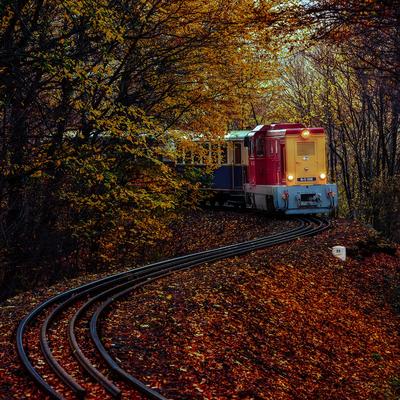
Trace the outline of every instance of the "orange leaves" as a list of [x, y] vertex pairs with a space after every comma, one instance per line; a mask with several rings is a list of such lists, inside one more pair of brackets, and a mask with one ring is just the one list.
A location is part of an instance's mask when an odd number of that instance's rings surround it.
[[[397, 255], [385, 254], [379, 247], [367, 254], [355, 250], [363, 248], [360, 241], [370, 236], [370, 232], [362, 225], [341, 220], [334, 222], [333, 229], [316, 237], [301, 240], [179, 273], [145, 287], [123, 302], [118, 303], [104, 322], [102, 332], [106, 346], [124, 367], [170, 398], [195, 399], [312, 399], [317, 398], [363, 400], [367, 398], [395, 400], [399, 394], [400, 359], [399, 318], [394, 311], [395, 288], [400, 284], [399, 247]], [[173, 226], [175, 236], [164, 248], [158, 247], [163, 257], [230, 243], [288, 228], [292, 222], [268, 219], [258, 214], [238, 214], [226, 212], [197, 212]], [[0, 306], [0, 387], [6, 398], [43, 398], [20, 371], [12, 339], [16, 321], [22, 318], [33, 297], [36, 303], [40, 296], [27, 293]], [[354, 249], [345, 264], [332, 257], [330, 249], [335, 244], [343, 244]], [[70, 363], [64, 352], [69, 344], [57, 341], [60, 349], [58, 355], [63, 362]], [[40, 295], [44, 298], [65, 289], [65, 282]], [[55, 340], [65, 328], [65, 321], [55, 327], [50, 336]], [[79, 331], [83, 336], [87, 327], [83, 323]], [[31, 355], [39, 349], [32, 346]], [[85, 277], [79, 282], [96, 277]], [[78, 281], [67, 283], [78, 286]]]
[[[330, 246], [342, 241], [350, 247], [369, 234], [360, 226], [340, 222], [336, 228], [319, 236], [276, 247], [238, 258], [225, 260], [212, 265], [177, 274], [152, 285], [119, 305], [120, 317], [110, 321], [123, 326], [135, 326], [152, 321], [139, 340], [127, 331], [122, 335], [114, 332], [111, 323], [105, 326], [108, 335], [118, 335], [118, 342], [136, 349], [133, 353], [143, 361], [136, 364], [127, 359], [123, 363], [133, 372], [139, 374], [142, 368], [154, 371], [147, 379], [167, 396], [179, 392], [181, 396], [195, 399], [228, 398], [261, 398], [286, 399], [333, 398], [338, 399], [395, 398], [392, 381], [400, 372], [399, 339], [397, 334], [400, 320], [383, 300], [386, 291], [382, 274], [400, 274], [398, 258], [378, 252], [362, 262], [351, 258], [343, 265], [331, 255]], [[171, 298], [172, 303], [159, 301], [160, 292]], [[114, 349], [114, 354], [120, 358], [122, 353]]]

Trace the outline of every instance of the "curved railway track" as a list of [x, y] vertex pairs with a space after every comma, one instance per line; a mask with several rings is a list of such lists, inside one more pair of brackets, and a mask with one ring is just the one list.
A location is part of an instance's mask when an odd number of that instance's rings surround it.
[[[176, 271], [187, 269], [202, 264], [233, 256], [237, 256], [258, 249], [287, 242], [301, 237], [314, 235], [328, 228], [330, 222], [313, 217], [298, 218], [300, 225], [293, 229], [266, 237], [174, 258], [154, 263], [101, 279], [61, 293], [49, 299], [32, 310], [20, 323], [17, 330], [16, 339], [17, 350], [22, 363], [28, 373], [38, 386], [51, 398], [60, 400], [67, 398], [84, 398], [91, 395], [79, 380], [80, 374], [86, 374], [113, 398], [120, 398], [123, 392], [122, 388], [128, 387], [138, 392], [144, 398], [166, 400], [165, 397], [122, 369], [107, 351], [101, 340], [100, 327], [100, 320], [105, 311], [109, 309], [113, 302], [127, 295], [143, 285], [171, 274]], [[72, 354], [79, 366], [78, 371], [67, 371], [67, 367], [55, 355], [55, 345], [51, 343], [51, 332], [55, 330], [63, 317], [68, 323], [66, 333], [70, 348], [68, 351]], [[38, 362], [30, 352], [32, 346], [40, 347], [42, 361]], [[79, 340], [83, 336], [90, 336], [93, 349], [89, 352], [86, 345]], [[52, 380], [42, 369], [43, 363], [52, 376]], [[39, 342], [39, 346], [31, 344], [33, 339]], [[28, 333], [36, 328], [37, 334]], [[55, 378], [62, 382], [54, 383]]]

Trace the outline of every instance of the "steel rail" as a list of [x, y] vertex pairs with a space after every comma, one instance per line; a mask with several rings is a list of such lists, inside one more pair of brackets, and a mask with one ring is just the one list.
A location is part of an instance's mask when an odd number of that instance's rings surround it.
[[[117, 274], [113, 276], [107, 278], [103, 278], [103, 279], [93, 283], [85, 285], [74, 290], [69, 291], [58, 296], [57, 296], [44, 304], [42, 306], [49, 304], [49, 303], [61, 298], [65, 298], [70, 292], [75, 292], [71, 294], [73, 295], [80, 290], [84, 289], [87, 286], [90, 290], [95, 284], [99, 284], [100, 282], [109, 281], [112, 279], [118, 279], [121, 275], [125, 276], [132, 272], [136, 272], [136, 269], [125, 273]], [[168, 264], [172, 261], [175, 261], [193, 258], [193, 255], [186, 256], [178, 257], [176, 259], [155, 263], [148, 266], [142, 267], [138, 269], [144, 271], [145, 269], [149, 269], [149, 267], [155, 267]], [[221, 249], [215, 249], [206, 252], [196, 253], [198, 255], [206, 253], [210, 253], [215, 252], [215, 250], [219, 251]], [[223, 248], [232, 248], [236, 245], [231, 245], [230, 246], [226, 246]], [[282, 233], [275, 236], [281, 236], [286, 233]], [[49, 394], [54, 395], [51, 391], [47, 391]], [[258, 242], [261, 240], [258, 239], [252, 242]], [[38, 311], [36, 308], [33, 312]], [[299, 228], [291, 230], [295, 231]], [[40, 306], [37, 308], [45, 308]], [[62, 396], [57, 397], [62, 399]], [[244, 242], [245, 244], [249, 242]]]
[[[51, 354], [47, 339], [46, 331], [57, 315], [63, 311], [67, 306], [88, 295], [99, 292], [99, 290], [112, 287], [95, 296], [97, 301], [107, 295], [103, 293], [112, 293], [127, 286], [143, 285], [151, 279], [159, 279], [162, 274], [166, 275], [178, 269], [189, 268], [196, 265], [234, 255], [238, 255], [259, 248], [274, 244], [274, 240], [280, 242], [292, 240], [298, 237], [313, 234], [311, 229], [307, 224], [311, 222], [321, 222], [317, 219], [307, 218], [300, 219], [301, 225], [293, 229], [267, 237], [182, 256], [154, 263], [110, 276], [69, 290], [53, 297], [38, 306], [22, 320], [18, 327], [16, 340], [18, 353], [25, 368], [38, 385], [53, 398], [62, 400], [63, 396], [52, 388], [37, 371], [30, 361], [23, 342], [24, 333], [28, 325], [32, 323], [43, 311], [61, 302], [46, 319], [41, 330], [41, 348], [47, 361], [61, 379], [75, 392], [78, 397], [84, 397], [85, 389], [78, 385], [69, 374], [64, 371]], [[69, 337], [70, 343], [78, 360], [92, 376], [97, 380], [115, 397], [120, 397], [120, 390], [91, 365], [80, 349], [75, 337], [74, 330], [76, 321], [88, 306], [84, 305], [94, 303], [91, 299], [81, 307], [82, 311], [75, 314], [69, 325]], [[136, 387], [143, 385], [143, 393], [158, 399], [164, 398], [158, 394], [136, 379], [132, 377]], [[119, 375], [124, 372], [120, 371]]]
[[[103, 283], [111, 282], [117, 279], [126, 277], [133, 273], [138, 273], [151, 267], [155, 267], [191, 258], [204, 253], [205, 252], [199, 252], [177, 257], [172, 259], [161, 261], [145, 266], [136, 268], [123, 272], [111, 275], [93, 282], [88, 283], [61, 293], [40, 304], [31, 311], [20, 323], [17, 329], [16, 336], [16, 342], [17, 352], [23, 365], [28, 373], [39, 386], [48, 394], [53, 398], [63, 399], [42, 377], [36, 370], [29, 359], [28, 354], [23, 341], [24, 334], [27, 328], [44, 310], [48, 309], [57, 303], [63, 301], [68, 298], [76, 295], [81, 292], [95, 287]], [[233, 247], [236, 245], [230, 245], [222, 247], [225, 248]], [[211, 252], [219, 249], [212, 249], [208, 251]], [[302, 220], [300, 228], [304, 225]], [[299, 229], [299, 228], [295, 228], [291, 231]], [[259, 238], [254, 241], [260, 240]]]
[[[41, 328], [41, 332], [40, 343], [42, 351], [49, 365], [65, 384], [70, 387], [72, 391], [76, 394], [78, 398], [83, 398], [87, 391], [79, 385], [71, 375], [66, 372], [53, 355], [48, 342], [47, 333], [49, 326], [55, 321], [58, 316], [70, 306], [86, 296], [115, 284], [116, 282], [126, 279], [125, 275], [109, 282], [102, 283], [96, 287], [87, 289], [80, 292], [61, 303], [49, 314]], [[117, 398], [121, 395], [120, 390], [96, 370], [87, 371], [97, 380], [101, 379], [105, 387], [113, 397]], [[77, 358], [80, 356], [74, 353], [72, 354]]]
[[[76, 321], [95, 303], [107, 296], [112, 296], [114, 292], [115, 292], [126, 287], [130, 287], [140, 282], [146, 283], [149, 279], [154, 277], [158, 279], [161, 275], [164, 276], [177, 270], [179, 270], [192, 267], [196, 265], [215, 260], [238, 254], [238, 250], [229, 249], [229, 254], [226, 249], [224, 252], [208, 255], [206, 259], [203, 257], [177, 264], [174, 266], [157, 266], [157, 268], [151, 268], [138, 274], [134, 274], [134, 277], [130, 280], [117, 286], [111, 288], [106, 291], [101, 293], [90, 299], [75, 313], [69, 323], [69, 339], [73, 350], [73, 354], [78, 358], [82, 366], [100, 383], [104, 385], [104, 381], [101, 374], [97, 374], [97, 378], [93, 372], [94, 367], [84, 355], [76, 338], [75, 329]], [[267, 245], [272, 244], [270, 237], [257, 244], [257, 246], [265, 247]], [[249, 251], [254, 248], [254, 244], [250, 246], [247, 244], [241, 247], [241, 251]], [[135, 382], [138, 390], [141, 390], [142, 386], [139, 382]], [[298, 233], [290, 235], [291, 238], [297, 237]], [[108, 389], [105, 385], [105, 389], [111, 393], [112, 388]], [[284, 240], [288, 240], [289, 236], [286, 236]], [[152, 398], [157, 398], [155, 393]], [[282, 234], [277, 235], [281, 238]]]
[[[107, 390], [111, 394], [116, 397], [119, 397], [120, 393], [113, 384], [109, 382], [105, 376], [98, 371], [84, 354], [76, 338], [75, 331], [75, 327], [76, 323], [81, 317], [92, 305], [106, 296], [109, 296], [120, 289], [131, 286], [137, 283], [141, 280], [148, 280], [151, 276], [160, 276], [160, 271], [165, 271], [167, 266], [170, 271], [186, 267], [190, 267], [210, 260], [210, 255], [213, 259], [219, 259], [227, 256], [227, 250], [231, 253], [233, 249], [236, 255], [238, 251], [234, 246], [226, 246], [221, 254], [221, 247], [218, 251], [218, 256], [214, 250], [203, 252], [195, 258], [184, 263], [180, 263], [172, 268], [169, 261], [162, 264], [164, 265], [148, 266], [137, 273], [132, 274], [132, 278], [127, 282], [111, 288], [90, 299], [77, 311], [69, 322], [68, 335], [70, 344], [74, 355], [85, 370]], [[284, 236], [286, 241], [289, 233], [285, 232], [274, 235], [273, 238], [268, 237], [250, 242], [252, 243], [244, 242], [236, 246], [247, 251], [249, 246], [253, 247], [255, 242], [258, 246], [264, 246], [273, 240], [275, 241]], [[289, 231], [291, 236], [298, 235], [300, 228], [304, 233], [304, 223], [300, 227]], [[135, 382], [138, 389], [141, 390], [143, 384]], [[157, 398], [157, 392], [153, 392], [153, 398]], [[190, 257], [182, 257], [187, 260]], [[206, 260], [204, 253], [208, 256]], [[148, 395], [148, 387], [146, 392]]]
[[[166, 271], [161, 270], [157, 276], [143, 278], [141, 282], [132, 285], [128, 282], [120, 287], [127, 286], [129, 287], [110, 297], [101, 304], [93, 315], [90, 322], [90, 335], [98, 351], [107, 363], [112, 371], [119, 375], [123, 379], [131, 383], [137, 389], [151, 399], [162, 400], [168, 400], [157, 392], [155, 395], [153, 390], [148, 388], [145, 384], [122, 369], [114, 359], [110, 355], [105, 348], [100, 338], [99, 332], [99, 321], [100, 317], [113, 302], [129, 294], [134, 290], [146, 284], [171, 274], [175, 271], [190, 268], [195, 265], [184, 264], [186, 265], [179, 265], [173, 270], [170, 269]], [[328, 223], [315, 218], [309, 220], [320, 225], [316, 228], [314, 228], [304, 233], [307, 236], [316, 234], [330, 227]], [[237, 251], [234, 255], [242, 254], [249, 251], [258, 249], [266, 246], [265, 242], [264, 245], [258, 244], [252, 246], [252, 249], [243, 249], [238, 253]], [[289, 237], [272, 241], [269, 245], [280, 244], [288, 241]], [[219, 259], [227, 257], [226, 255], [215, 259]]]
[[[288, 231], [279, 233], [262, 238], [227, 246], [198, 253], [186, 255], [181, 257], [148, 265], [134, 270], [131, 275], [118, 276], [111, 281], [103, 282], [94, 287], [83, 290], [75, 294], [60, 304], [49, 314], [41, 328], [40, 346], [48, 364], [66, 385], [80, 398], [84, 397], [86, 392], [75, 380], [75, 379], [62, 368], [51, 352], [46, 333], [49, 327], [59, 315], [70, 305], [84, 297], [105, 287], [114, 285], [120, 281], [128, 278], [128, 282], [131, 281], [130, 276], [136, 278], [142, 275], [148, 276], [149, 272], [153, 270], [158, 271], [174, 264], [179, 260], [181, 261], [188, 260], [189, 265], [193, 265], [193, 260], [205, 262], [204, 257], [219, 253], [217, 258], [221, 258], [221, 252], [236, 251], [237, 248], [262, 243], [262, 247], [267, 242], [280, 237], [287, 237], [288, 234], [294, 235], [300, 233], [300, 230], [304, 235], [304, 220], [300, 226]], [[97, 381], [114, 397], [118, 398], [121, 394], [120, 390], [93, 366], [85, 356], [79, 346], [74, 333], [75, 322], [80, 315], [75, 314], [70, 323], [73, 322], [72, 327], [69, 331], [68, 339], [73, 350], [73, 355], [88, 373]]]

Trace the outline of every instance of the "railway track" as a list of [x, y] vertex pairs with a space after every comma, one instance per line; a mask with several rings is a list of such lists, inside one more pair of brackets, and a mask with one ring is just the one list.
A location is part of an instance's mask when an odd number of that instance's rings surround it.
[[[290, 241], [301, 237], [314, 235], [328, 228], [330, 222], [315, 217], [299, 218], [299, 227], [277, 234], [245, 242], [187, 255], [154, 263], [101, 279], [61, 293], [49, 299], [32, 310], [20, 323], [17, 330], [16, 339], [17, 350], [22, 363], [28, 373], [35, 383], [51, 398], [59, 400], [69, 398], [121, 398], [123, 393], [131, 399], [148, 398], [162, 400], [166, 398], [123, 370], [107, 351], [101, 339], [100, 324], [101, 317], [111, 307], [112, 303], [144, 285], [178, 271], [225, 258], [244, 254], [254, 250]], [[61, 344], [55, 344], [61, 339]]]

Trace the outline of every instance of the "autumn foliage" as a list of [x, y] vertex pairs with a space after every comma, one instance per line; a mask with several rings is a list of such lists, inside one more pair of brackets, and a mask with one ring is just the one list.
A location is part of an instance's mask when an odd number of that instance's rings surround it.
[[[240, 114], [243, 103], [263, 90], [259, 83], [267, 77], [273, 56], [262, 49], [269, 41], [271, 24], [274, 20], [270, 4], [242, 0], [234, 3], [213, 0], [206, 3], [196, 0], [174, 2], [125, 0], [39, 1], [19, 0], [2, 2], [0, 6], [0, 216], [2, 251], [0, 282], [24, 284], [24, 276], [40, 280], [50, 261], [53, 265], [45, 273], [49, 277], [91, 264], [114, 263], [128, 255], [140, 253], [143, 245], [167, 234], [165, 227], [178, 210], [197, 203], [197, 184], [178, 175], [160, 161], [171, 157], [175, 144], [190, 139], [195, 134], [222, 136], [226, 131], [228, 122]], [[264, 17], [264, 25], [255, 25], [255, 15]]]
[[328, 138], [329, 170], [330, 180], [337, 182], [340, 189], [340, 210], [343, 216], [358, 219], [370, 224], [398, 241], [400, 221], [398, 184], [400, 173], [399, 129], [400, 114], [399, 87], [400, 65], [398, 54], [400, 46], [399, 34], [400, 18], [398, 1], [363, 0], [358, 1], [336, 0], [299, 1], [298, 8], [291, 8], [291, 25], [298, 29], [291, 39], [291, 53], [284, 52], [281, 62], [281, 75], [277, 81], [281, 84], [281, 94], [273, 98], [272, 106], [283, 120], [302, 121], [313, 126], [324, 126]]

